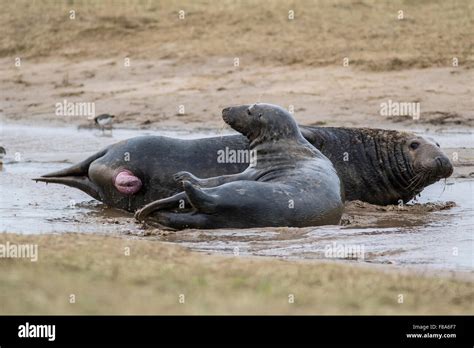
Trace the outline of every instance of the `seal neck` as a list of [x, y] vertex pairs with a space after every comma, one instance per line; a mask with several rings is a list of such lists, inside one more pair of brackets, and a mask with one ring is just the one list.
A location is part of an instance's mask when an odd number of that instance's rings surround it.
[[301, 135], [295, 138], [287, 138], [264, 142], [254, 141], [250, 143], [250, 150], [255, 151], [257, 159], [257, 166], [261, 167], [268, 164], [273, 166], [277, 163], [284, 163], [289, 164], [306, 159], [312, 159], [320, 157], [324, 157], [319, 150], [318, 150]]

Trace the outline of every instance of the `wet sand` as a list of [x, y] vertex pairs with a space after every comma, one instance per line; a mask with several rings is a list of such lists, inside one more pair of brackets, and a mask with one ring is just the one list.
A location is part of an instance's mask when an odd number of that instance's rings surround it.
[[[0, 111], [5, 120], [23, 123], [92, 126], [88, 115], [64, 116], [55, 114], [57, 103], [94, 103], [96, 114], [108, 113], [116, 116], [114, 123], [120, 127], [152, 129], [160, 129], [170, 127], [190, 130], [224, 127], [220, 112], [225, 106], [258, 102], [274, 103], [293, 110], [294, 116], [300, 124], [311, 125], [373, 127], [394, 129], [414, 127], [425, 130], [465, 130], [474, 126], [474, 114], [472, 106], [474, 71], [463, 67], [453, 67], [418, 69], [407, 71], [366, 72], [353, 67], [334, 67], [316, 68], [298, 65], [287, 66], [263, 65], [250, 62], [237, 68], [233, 67], [231, 60], [224, 58], [215, 58], [197, 63], [178, 63], [174, 61], [136, 60], [130, 68], [124, 68], [118, 59], [97, 59], [75, 62], [55, 58], [53, 62], [25, 62], [20, 69], [16, 68], [6, 59], [0, 59], [0, 70], [4, 100], [0, 102]], [[417, 121], [408, 116], [381, 116], [381, 103], [396, 102], [420, 102], [420, 116]]]
[[[167, 232], [146, 228], [136, 222], [131, 214], [107, 207], [78, 190], [60, 185], [37, 183], [30, 179], [45, 173], [63, 168], [88, 156], [98, 149], [127, 138], [141, 135], [160, 134], [185, 138], [214, 135], [217, 129], [191, 133], [171, 130], [155, 131], [116, 129], [111, 132], [73, 127], [31, 127], [12, 124], [3, 126], [5, 144], [16, 153], [21, 154], [21, 161], [16, 161], [12, 155], [7, 155], [0, 180], [3, 193], [0, 205], [0, 231], [30, 234], [76, 232], [82, 232], [118, 235], [123, 237], [176, 243], [194, 250], [223, 254], [236, 254], [248, 256], [269, 256], [285, 259], [307, 259], [334, 260], [364, 264], [389, 264], [395, 267], [408, 267], [420, 270], [443, 271], [460, 271], [469, 279], [472, 273], [472, 244], [473, 240], [471, 228], [474, 223], [473, 201], [474, 185], [474, 149], [468, 134], [441, 132], [428, 135], [436, 138], [442, 145], [459, 154], [459, 159], [455, 163], [455, 173], [445, 182], [439, 182], [425, 189], [417, 199], [402, 207], [394, 206], [381, 207], [359, 202], [347, 202], [341, 226], [326, 226], [315, 228], [273, 228], [242, 230], [215, 230], [209, 231], [187, 230], [176, 232]], [[328, 249], [336, 249], [343, 247], [351, 247], [364, 252], [359, 255], [328, 253]]]

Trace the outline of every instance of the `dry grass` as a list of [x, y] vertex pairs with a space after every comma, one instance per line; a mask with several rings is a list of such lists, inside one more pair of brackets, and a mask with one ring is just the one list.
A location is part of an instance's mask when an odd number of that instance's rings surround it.
[[[242, 59], [242, 65], [250, 62], [291, 64], [298, 63], [314, 66], [341, 65], [343, 57], [349, 57], [351, 65], [373, 70], [394, 70], [413, 67], [450, 66], [452, 57], [458, 57], [462, 66], [474, 66], [472, 35], [474, 31], [473, 2], [468, 0], [448, 1], [371, 1], [365, 0], [283, 1], [127, 1], [123, 0], [95, 1], [37, 1], [21, 0], [17, 1], [3, 1], [0, 16], [0, 56], [18, 56], [30, 58], [60, 56], [71, 58], [97, 57], [102, 58], [124, 56], [154, 59], [166, 58], [191, 61], [217, 56]], [[76, 10], [76, 20], [69, 20], [69, 9]], [[295, 11], [295, 20], [288, 20], [288, 10]], [[180, 10], [186, 11], [184, 21], [177, 18]], [[405, 19], [397, 20], [398, 10], [403, 10]]]
[[[37, 263], [24, 259], [0, 259], [0, 314], [102, 314], [106, 313], [179, 314], [233, 314], [237, 313], [256, 314], [268, 313], [307, 314], [449, 314], [474, 313], [472, 283], [452, 279], [423, 277], [338, 264], [309, 262], [287, 262], [279, 260], [214, 256], [193, 253], [177, 246], [144, 240], [129, 240], [124, 238], [74, 234], [30, 236], [10, 234], [0, 234], [0, 243], [37, 243], [39, 247], [39, 259]], [[76, 304], [68, 303], [70, 294], [76, 294]], [[288, 303], [288, 294], [294, 294], [296, 301], [292, 304]], [[185, 294], [185, 304], [179, 304], [179, 294]], [[404, 295], [404, 304], [397, 303], [399, 293]], [[130, 256], [125, 256], [124, 247], [130, 247]]]

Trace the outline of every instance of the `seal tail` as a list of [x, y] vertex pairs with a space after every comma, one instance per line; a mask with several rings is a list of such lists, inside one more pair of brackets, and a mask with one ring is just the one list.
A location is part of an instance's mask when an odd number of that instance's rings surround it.
[[97, 186], [88, 178], [88, 171], [91, 163], [97, 159], [105, 155], [108, 149], [107, 148], [89, 157], [83, 161], [67, 168], [54, 172], [43, 175], [38, 178], [33, 178], [34, 181], [39, 182], [62, 184], [79, 189], [100, 201], [100, 195]]

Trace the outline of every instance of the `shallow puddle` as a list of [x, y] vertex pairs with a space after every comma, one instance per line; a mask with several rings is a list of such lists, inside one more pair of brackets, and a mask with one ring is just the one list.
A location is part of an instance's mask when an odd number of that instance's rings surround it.
[[[353, 262], [388, 263], [426, 268], [473, 272], [473, 236], [474, 216], [473, 211], [474, 179], [448, 179], [446, 183], [439, 182], [425, 189], [417, 202], [422, 204], [421, 208], [380, 209], [373, 206], [351, 204], [347, 209], [342, 226], [329, 226], [313, 228], [268, 228], [264, 229], [163, 232], [154, 230], [145, 230], [127, 213], [106, 207], [78, 190], [60, 185], [36, 183], [30, 179], [45, 173], [60, 169], [79, 161], [102, 148], [117, 141], [136, 136], [157, 134], [157, 132], [137, 130], [114, 130], [112, 134], [93, 130], [79, 130], [75, 128], [34, 127], [9, 124], [2, 126], [2, 145], [8, 150], [0, 176], [0, 231], [20, 233], [50, 233], [81, 232], [126, 234], [142, 238], [154, 239], [177, 243], [200, 251], [246, 255], [258, 255], [288, 258], [325, 258], [349, 260]], [[472, 148], [472, 134], [442, 133], [428, 135], [435, 138], [446, 148]], [[158, 134], [187, 138], [212, 135], [213, 131], [200, 131], [192, 134], [165, 129]], [[431, 202], [441, 202], [438, 206], [430, 206]], [[449, 201], [455, 202], [455, 206], [450, 208]]]

